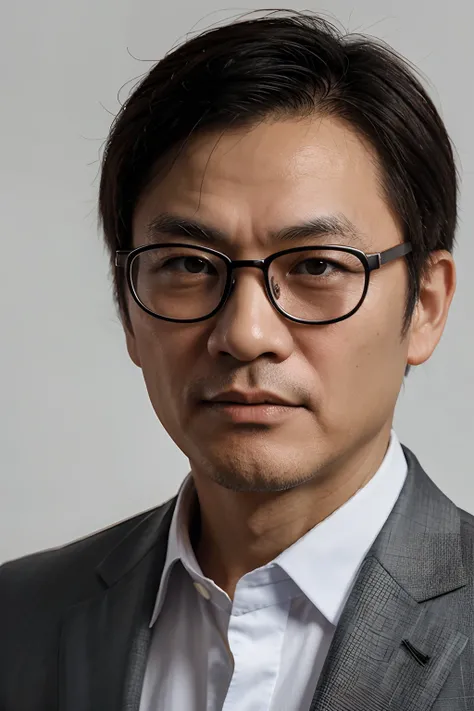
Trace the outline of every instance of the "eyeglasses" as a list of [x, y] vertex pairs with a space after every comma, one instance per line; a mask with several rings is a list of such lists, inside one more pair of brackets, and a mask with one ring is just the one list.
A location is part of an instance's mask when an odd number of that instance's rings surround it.
[[117, 250], [115, 261], [116, 267], [125, 269], [128, 285], [135, 302], [151, 316], [167, 321], [187, 323], [198, 322], [212, 317], [222, 308], [232, 293], [235, 283], [234, 270], [242, 268], [257, 268], [263, 272], [267, 297], [278, 312], [294, 322], [317, 325], [334, 323], [350, 317], [360, 308], [367, 294], [371, 272], [411, 252], [411, 243], [403, 243], [379, 253], [369, 254], [355, 248], [334, 245], [296, 247], [275, 253], [263, 259], [249, 260], [232, 260], [226, 255], [210, 248], [180, 243], [147, 245], [133, 250]]

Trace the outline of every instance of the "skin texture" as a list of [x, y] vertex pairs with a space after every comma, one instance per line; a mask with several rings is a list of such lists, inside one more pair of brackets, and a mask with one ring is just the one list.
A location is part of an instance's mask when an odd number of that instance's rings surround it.
[[[202, 571], [232, 597], [240, 576], [270, 561], [345, 502], [372, 477], [380, 465], [388, 445], [394, 410], [407, 364], [419, 365], [429, 358], [440, 339], [456, 284], [453, 258], [446, 252], [435, 253], [408, 334], [401, 336], [408, 280], [405, 259], [399, 259], [372, 273], [367, 298], [355, 316], [336, 324], [321, 326], [295, 324], [277, 313], [265, 295], [262, 274], [256, 269], [239, 269], [235, 290], [222, 311], [209, 320], [193, 324], [168, 323], [149, 316], [129, 298], [132, 330], [126, 330], [127, 349], [134, 363], [142, 369], [150, 400], [163, 426], [190, 462], [198, 497], [196, 532], [192, 540]], [[307, 240], [301, 244], [351, 244], [369, 253], [382, 251], [402, 241], [399, 223], [385, 200], [374, 151], [348, 126], [335, 118], [313, 116], [309, 119], [268, 121], [251, 128], [196, 136], [169, 169], [152, 181], [138, 203], [133, 220], [134, 247], [159, 240], [148, 233], [147, 224], [165, 211], [220, 229], [229, 239], [213, 246], [234, 259], [258, 259], [295, 244], [271, 243], [270, 233], [318, 216], [343, 215], [354, 224], [365, 245], [337, 236]], [[232, 423], [200, 404], [199, 399], [231, 388], [245, 391], [263, 389], [290, 400], [296, 407], [275, 425], [253, 426]], [[160, 240], [199, 242], [163, 236]]]

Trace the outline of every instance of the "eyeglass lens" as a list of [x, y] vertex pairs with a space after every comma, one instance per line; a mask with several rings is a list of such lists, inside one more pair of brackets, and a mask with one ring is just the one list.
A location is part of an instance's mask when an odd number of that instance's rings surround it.
[[[272, 261], [269, 267], [268, 279], [272, 297], [282, 311], [296, 318], [311, 321], [325, 321], [344, 317], [356, 307], [363, 296], [366, 278], [365, 268], [361, 259], [352, 253], [328, 248], [304, 250], [280, 255]], [[194, 247], [159, 247], [139, 253], [133, 260], [131, 272], [133, 287], [140, 302], [149, 310], [159, 316], [179, 320], [189, 320], [203, 318], [213, 312], [219, 305], [223, 297], [227, 281], [227, 263], [220, 257]]]

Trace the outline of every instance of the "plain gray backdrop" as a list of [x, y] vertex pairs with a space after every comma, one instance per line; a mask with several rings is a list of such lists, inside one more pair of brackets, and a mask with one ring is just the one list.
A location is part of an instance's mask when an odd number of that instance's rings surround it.
[[[124, 100], [135, 80], [190, 31], [200, 30], [258, 8], [274, 8], [274, 3], [256, 2], [236, 7], [226, 2], [179, 0], [25, 0], [3, 5], [1, 28], [1, 158], [0, 361], [1, 385], [0, 562], [33, 551], [62, 544], [161, 503], [174, 494], [187, 471], [187, 462], [158, 422], [149, 403], [140, 372], [128, 361], [121, 327], [113, 307], [107, 259], [96, 225], [99, 157], [113, 115], [118, 109], [117, 91]], [[473, 6], [471, 0], [423, 3], [419, 0], [330, 0], [308, 6], [350, 30], [376, 35], [392, 45], [420, 68], [455, 144], [462, 181], [457, 250], [458, 288], [445, 335], [433, 359], [410, 374], [399, 402], [395, 426], [401, 440], [413, 449], [432, 478], [460, 506], [474, 512], [473, 454], [474, 346], [474, 191]], [[304, 6], [289, 2], [285, 7], [305, 10]]]

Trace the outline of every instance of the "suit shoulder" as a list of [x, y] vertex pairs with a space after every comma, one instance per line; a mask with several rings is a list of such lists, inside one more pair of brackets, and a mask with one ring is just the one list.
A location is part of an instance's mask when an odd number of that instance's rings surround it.
[[[57, 661], [63, 620], [71, 608], [93, 598], [103, 594], [106, 584], [98, 569], [101, 563], [116, 551], [120, 554], [120, 546], [125, 543], [124, 548], [138, 546], [143, 539], [152, 539], [155, 528], [159, 527], [161, 519], [160, 513], [170, 504], [167, 502], [161, 506], [110, 526], [95, 533], [58, 548], [43, 551], [8, 562], [0, 567], [0, 708], [25, 708], [17, 698], [26, 678], [36, 691], [52, 697], [57, 693]], [[40, 703], [41, 708], [51, 708], [51, 701]], [[32, 700], [27, 708], [37, 708]], [[4, 698], [11, 699], [10, 703], [5, 702]]]
[[[95, 568], [120, 541], [124, 538], [137, 526], [163, 507], [157, 507], [111, 525], [94, 533], [62, 546], [30, 554], [3, 564], [0, 568], [0, 599], [5, 593], [11, 601], [18, 600], [18, 595], [31, 595], [33, 591], [38, 592], [46, 587], [74, 587], [80, 579], [80, 588], [85, 594], [94, 592], [99, 584], [94, 573]], [[90, 585], [85, 584], [88, 577], [90, 577]]]
[[464, 565], [470, 579], [474, 570], [474, 516], [463, 509], [457, 508], [460, 519], [460, 524], [461, 542], [463, 561]]
[[457, 508], [460, 518], [461, 523], [461, 527], [465, 535], [470, 536], [474, 539], [474, 515], [458, 507]]

